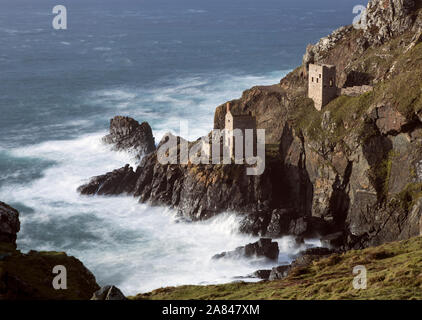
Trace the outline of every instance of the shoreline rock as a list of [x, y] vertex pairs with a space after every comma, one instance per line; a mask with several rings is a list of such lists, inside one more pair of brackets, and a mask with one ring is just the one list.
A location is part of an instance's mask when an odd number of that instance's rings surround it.
[[129, 117], [117, 116], [110, 120], [110, 133], [102, 139], [106, 144], [113, 144], [115, 150], [134, 151], [138, 159], [145, 155], [149, 154], [156, 150], [154, 137], [150, 125], [146, 122], [139, 124], [139, 122]]
[[[85, 267], [81, 261], [63, 252], [39, 252], [31, 250], [27, 253], [22, 253], [16, 249], [16, 236], [20, 229], [19, 214], [17, 210], [0, 201], [0, 300], [88, 300], [99, 287], [93, 274]], [[52, 284], [53, 279], [56, 275], [52, 273], [53, 267], [60, 265], [66, 266], [68, 290], [55, 290]]]
[[11, 243], [16, 247], [17, 234], [20, 230], [19, 212], [15, 209], [5, 203], [0, 201], [0, 242]]
[[255, 257], [263, 257], [267, 258], [271, 260], [278, 260], [279, 252], [278, 242], [273, 242], [272, 239], [265, 238], [261, 238], [260, 240], [254, 243], [247, 244], [246, 246], [236, 248], [235, 250], [218, 254], [213, 256], [212, 259], [233, 258], [240, 258], [244, 257], [248, 258]]
[[101, 288], [97, 291], [93, 293], [91, 300], [118, 300], [122, 301], [123, 300], [127, 300], [127, 299], [124, 295], [119, 288], [116, 287], [111, 285], [108, 285]]

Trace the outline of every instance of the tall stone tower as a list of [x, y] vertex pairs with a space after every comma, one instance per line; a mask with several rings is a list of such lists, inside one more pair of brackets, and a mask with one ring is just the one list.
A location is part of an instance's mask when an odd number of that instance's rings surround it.
[[337, 96], [336, 75], [336, 67], [333, 65], [322, 65], [310, 64], [309, 67], [308, 94], [309, 98], [313, 99], [316, 109], [320, 110], [327, 104]]
[[256, 117], [250, 115], [232, 115], [229, 102], [226, 105], [225, 127], [226, 135], [225, 142], [225, 146], [229, 148], [230, 152], [230, 156], [233, 158], [235, 154], [235, 138], [233, 135], [233, 130], [240, 129], [243, 139], [243, 153], [246, 149], [245, 133], [247, 129], [253, 130], [253, 153], [256, 154], [257, 132], [257, 126]]

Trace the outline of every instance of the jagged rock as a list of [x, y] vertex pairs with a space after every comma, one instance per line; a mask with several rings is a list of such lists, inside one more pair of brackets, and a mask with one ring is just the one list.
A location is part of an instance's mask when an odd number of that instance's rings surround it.
[[241, 220], [239, 228], [239, 231], [243, 233], [250, 234], [258, 236], [262, 236], [266, 235], [269, 222], [269, 219], [271, 219], [271, 215], [266, 212], [264, 213], [258, 213], [248, 214]]
[[270, 276], [272, 270], [256, 270], [252, 275], [253, 277], [258, 278], [264, 280], [268, 280]]
[[20, 229], [19, 212], [13, 208], [4, 203], [0, 201], [0, 242], [13, 243], [11, 244], [16, 245], [16, 241], [17, 235]]
[[406, 118], [402, 114], [395, 110], [392, 106], [388, 105], [380, 105], [373, 108], [371, 116], [382, 135], [394, 135], [400, 133], [403, 126], [408, 122]]
[[146, 122], [139, 124], [139, 122], [133, 119], [128, 117], [117, 116], [110, 120], [110, 134], [104, 137], [103, 141], [109, 144], [113, 144], [116, 150], [131, 150], [135, 152], [137, 157], [139, 158], [154, 151], [155, 149], [155, 144], [151, 126]]
[[331, 49], [340, 41], [345, 37], [343, 36], [353, 30], [353, 26], [344, 26], [337, 29], [330, 34], [326, 37], [320, 39], [318, 43], [314, 45], [309, 44], [306, 49], [306, 52], [303, 58], [303, 65], [307, 68], [310, 63], [319, 63], [322, 59], [325, 53]]
[[127, 300], [127, 299], [123, 294], [120, 289], [114, 286], [113, 286], [108, 285], [101, 288], [93, 294], [91, 300]]
[[265, 257], [272, 260], [278, 260], [279, 251], [278, 242], [272, 242], [272, 240], [267, 238], [261, 238], [258, 242], [249, 244], [243, 247], [237, 247], [234, 251], [226, 252], [213, 256], [213, 259], [229, 258], [252, 257]]
[[269, 281], [272, 281], [282, 279], [288, 276], [289, 270], [290, 272], [291, 266], [289, 265], [286, 265], [282, 266], [274, 267], [271, 271], [269, 278]]
[[[271, 220], [267, 228], [266, 236], [271, 237], [279, 237], [284, 235], [288, 235], [291, 230], [288, 229], [291, 223], [298, 215], [297, 211], [290, 209], [279, 209], [273, 211], [271, 216]], [[299, 231], [293, 234], [297, 235], [302, 234], [302, 230], [296, 230]], [[306, 231], [306, 228], [303, 230]]]
[[335, 251], [331, 249], [327, 248], [315, 247], [317, 248], [310, 248], [300, 253], [299, 254], [298, 258], [297, 258], [292, 262], [291, 266], [292, 268], [299, 267], [303, 267], [308, 265], [312, 262], [328, 256], [334, 253], [335, 253]]
[[[296, 209], [275, 209], [270, 213], [266, 212], [262, 213], [255, 213], [247, 215], [243, 218], [240, 224], [240, 231], [244, 233], [267, 237], [271, 238], [275, 238], [287, 235], [302, 235], [308, 231], [305, 224], [305, 228], [299, 226], [302, 220], [299, 220], [303, 218], [296, 219], [301, 215]], [[298, 220], [300, 221], [297, 224], [298, 228], [295, 228]]]
[[344, 245], [345, 240], [344, 233], [342, 232], [335, 232], [337, 233], [330, 234], [322, 237], [321, 240], [322, 245], [327, 246], [331, 248], [338, 248]]
[[371, 0], [368, 4], [367, 9], [366, 22], [367, 26], [365, 30], [364, 39], [370, 45], [381, 44], [387, 41], [393, 37], [403, 33], [403, 32], [412, 28], [415, 21], [414, 12], [417, 9], [416, 2], [412, 0], [393, 0], [389, 1], [381, 0]]
[[[0, 300], [88, 300], [94, 291], [98, 290], [99, 288], [94, 275], [83, 265], [81, 261], [62, 252], [39, 252], [31, 250], [27, 253], [23, 253], [16, 249], [15, 241], [16, 239], [16, 234], [19, 230], [19, 212], [1, 201], [0, 203]], [[54, 267], [60, 265], [65, 266], [67, 271], [68, 281], [68, 286], [67, 290], [56, 290], [52, 285], [52, 281], [54, 277], [52, 271]]]
[[99, 176], [91, 178], [90, 182], [86, 184], [79, 187], [77, 191], [84, 195], [92, 195], [96, 194], [101, 195], [115, 195], [127, 193], [132, 193], [135, 186], [138, 175], [132, 170], [134, 169], [127, 164], [125, 167], [115, 170], [104, 175]]
[[115, 195], [125, 193], [139, 197], [141, 203], [148, 203], [152, 205], [163, 205], [178, 209], [182, 216], [194, 220], [203, 220], [225, 211], [248, 212], [264, 212], [268, 211], [273, 192], [278, 192], [272, 188], [272, 181], [278, 181], [277, 176], [272, 173], [272, 168], [268, 166], [265, 173], [260, 176], [250, 176], [246, 174], [247, 167], [243, 165], [222, 165], [162, 164], [157, 158], [157, 151], [143, 157], [143, 159], [135, 172], [128, 166], [94, 178], [89, 183], [77, 188], [80, 193], [88, 195]]
[[315, 58], [314, 47], [314, 46], [310, 44], [306, 47], [306, 51], [304, 56], [303, 57], [302, 63], [303, 65], [306, 69], [307, 71], [309, 68], [309, 64], [313, 64], [315, 62], [314, 59]]
[[293, 235], [301, 235], [305, 234], [308, 229], [308, 223], [306, 219], [304, 218], [298, 218], [300, 219], [292, 220], [290, 223], [288, 231], [288, 234]]

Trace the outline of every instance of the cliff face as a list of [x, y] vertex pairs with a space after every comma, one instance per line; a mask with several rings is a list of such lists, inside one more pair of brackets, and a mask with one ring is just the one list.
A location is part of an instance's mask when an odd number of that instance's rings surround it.
[[115, 150], [126, 150], [135, 153], [135, 156], [139, 159], [144, 155], [153, 152], [155, 149], [155, 144], [152, 130], [148, 123], [144, 122], [140, 124], [135, 120], [128, 117], [117, 116], [110, 120], [110, 134], [104, 137], [103, 141], [108, 144], [112, 144]]
[[19, 214], [17, 210], [0, 201], [0, 242], [9, 243], [15, 246], [16, 244], [16, 234], [19, 232], [20, 228]]
[[[162, 165], [157, 162], [155, 153], [146, 156], [136, 171], [128, 166], [95, 179], [79, 189], [82, 194], [117, 194], [125, 192], [139, 197], [140, 201], [158, 205], [168, 205], [179, 209], [184, 216], [194, 219], [205, 219], [227, 210], [243, 213], [245, 218], [242, 228], [246, 232], [276, 236], [287, 234], [304, 235], [312, 233], [331, 234], [326, 240], [343, 248], [362, 247], [419, 235], [422, 224], [422, 69], [422, 20], [421, 1], [385, 1], [373, 0], [368, 4], [367, 25], [366, 30], [356, 30], [352, 26], [340, 28], [314, 45], [309, 45], [303, 58], [303, 64], [273, 86], [258, 86], [244, 92], [241, 98], [230, 102], [234, 114], [251, 114], [256, 117], [258, 128], [266, 129], [267, 163], [264, 175], [256, 177], [247, 177], [242, 166], [226, 166]], [[342, 87], [373, 85], [375, 90], [354, 97], [340, 96], [318, 112], [307, 95], [307, 67], [309, 63], [328, 63], [337, 65], [337, 81]], [[214, 127], [220, 129], [224, 127], [225, 108], [222, 104], [215, 111]]]
[[[419, 198], [422, 194], [421, 157], [422, 108], [421, 91], [422, 86], [421, 1], [371, 1], [368, 6], [367, 22], [369, 27], [365, 30], [356, 30], [352, 26], [340, 28], [314, 45], [309, 45], [303, 59], [303, 65], [283, 79], [278, 87], [258, 87], [245, 92], [242, 98], [233, 102], [239, 112], [248, 111], [256, 115], [258, 123], [267, 130], [268, 142], [279, 144], [281, 161], [284, 172], [282, 182], [290, 190], [296, 183], [299, 172], [309, 181], [311, 195], [297, 192], [298, 198], [302, 200], [311, 216], [325, 221], [332, 231], [340, 231], [338, 242], [347, 247], [361, 247], [414, 236], [420, 233], [422, 207]], [[314, 109], [313, 102], [306, 98], [307, 68], [309, 63], [322, 63], [335, 64], [338, 70], [337, 79], [340, 86], [375, 85], [375, 90], [356, 97], [340, 97], [333, 101], [319, 112]], [[216, 109], [215, 127], [220, 128], [225, 109], [221, 106]]]

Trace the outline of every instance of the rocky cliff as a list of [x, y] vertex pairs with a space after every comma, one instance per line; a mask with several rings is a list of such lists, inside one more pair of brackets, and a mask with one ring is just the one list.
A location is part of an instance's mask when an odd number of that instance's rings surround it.
[[[89, 300], [94, 292], [99, 289], [94, 276], [79, 260], [62, 252], [41, 252], [31, 251], [27, 253], [23, 253], [16, 249], [16, 237], [20, 228], [19, 215], [18, 211], [4, 203], [0, 201], [0, 300]], [[52, 284], [53, 280], [56, 275], [52, 272], [55, 266], [65, 266], [67, 273], [67, 290], [55, 290]]]
[[[303, 64], [282, 79], [278, 85], [258, 86], [244, 92], [241, 98], [231, 101], [232, 112], [238, 114], [251, 114], [256, 117], [258, 128], [266, 129], [267, 157], [266, 170], [262, 176], [250, 177], [245, 175], [243, 166], [181, 165], [162, 165], [158, 163], [156, 152], [146, 156], [139, 167], [134, 170], [128, 166], [95, 179], [79, 189], [82, 194], [113, 194], [128, 193], [138, 197], [140, 201], [158, 205], [168, 205], [179, 209], [184, 216], [194, 219], [205, 219], [227, 210], [240, 212], [246, 217], [242, 227], [245, 232], [274, 236], [289, 234], [304, 235], [314, 233], [325, 235], [328, 242], [345, 249], [364, 247], [419, 235], [422, 224], [422, 42], [422, 1], [391, 1], [371, 0], [368, 5], [366, 29], [358, 30], [351, 26], [340, 28], [314, 45], [309, 45], [303, 58]], [[318, 112], [307, 97], [307, 68], [310, 63], [328, 63], [337, 65], [337, 82], [342, 87], [372, 85], [375, 89], [360, 95], [339, 97]], [[215, 110], [214, 128], [223, 128], [225, 109], [222, 105]]]
[[140, 159], [144, 155], [151, 153], [155, 150], [155, 142], [151, 128], [148, 123], [144, 122], [140, 124], [135, 120], [128, 117], [117, 116], [110, 120], [110, 133], [102, 139], [105, 143], [113, 145], [114, 149], [118, 151], [122, 150], [134, 153], [136, 158]]
[[16, 246], [16, 236], [20, 229], [19, 215], [18, 211], [6, 204], [0, 201], [0, 242], [13, 244], [11, 245]]

